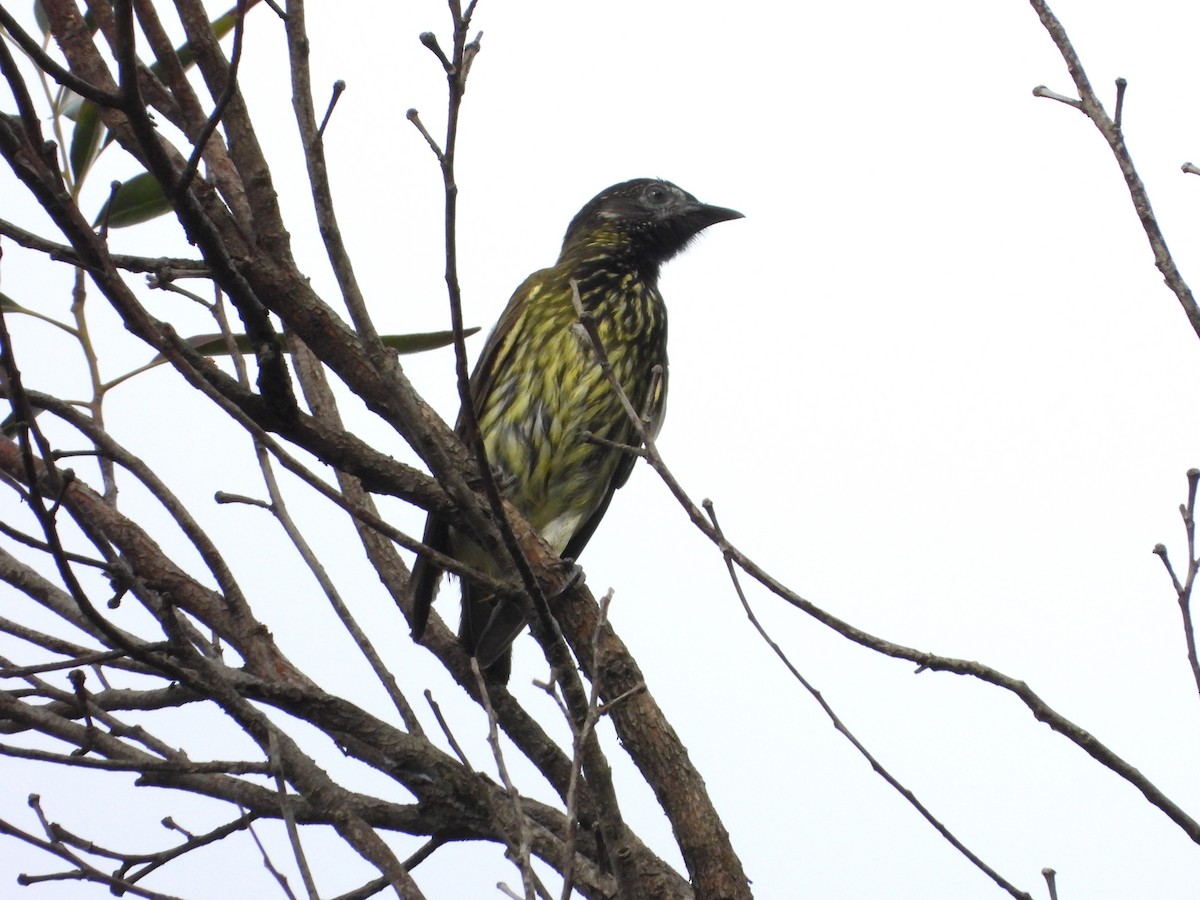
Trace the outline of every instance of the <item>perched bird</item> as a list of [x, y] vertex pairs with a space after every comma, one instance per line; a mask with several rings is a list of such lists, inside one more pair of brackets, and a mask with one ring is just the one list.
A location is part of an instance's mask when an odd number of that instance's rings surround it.
[[[667, 312], [657, 285], [661, 265], [679, 253], [708, 225], [742, 217], [737, 211], [704, 204], [668, 181], [639, 178], [609, 187], [588, 202], [569, 224], [556, 265], [531, 274], [515, 292], [486, 343], [471, 378], [471, 391], [488, 461], [505, 496], [558, 554], [575, 559], [593, 534], [614, 493], [628, 478], [636, 457], [620, 447], [640, 444], [634, 427], [600, 367], [590, 340], [578, 326], [571, 282], [576, 282], [582, 307], [595, 318], [597, 332], [616, 376], [636, 409], [649, 411], [651, 435], [656, 434], [665, 413], [667, 357]], [[497, 613], [491, 595], [464, 580], [460, 638], [493, 680], [507, 682], [511, 660], [510, 646], [525, 621]], [[431, 514], [423, 542], [486, 572], [497, 568], [474, 542]], [[419, 557], [412, 573], [413, 638], [421, 638], [442, 570]], [[457, 431], [465, 430], [461, 414]]]

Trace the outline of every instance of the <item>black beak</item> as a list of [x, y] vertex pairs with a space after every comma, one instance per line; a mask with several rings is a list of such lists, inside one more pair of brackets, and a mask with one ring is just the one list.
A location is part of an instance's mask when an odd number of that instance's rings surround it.
[[701, 203], [697, 203], [684, 211], [682, 216], [695, 233], [717, 223], [743, 218], [743, 214], [734, 210]]
[[691, 200], [685, 204], [675, 206], [672, 210], [662, 213], [656, 237], [652, 245], [648, 246], [656, 263], [662, 263], [672, 258], [688, 246], [701, 231], [716, 223], [742, 218], [741, 213], [731, 209], [709, 205]]

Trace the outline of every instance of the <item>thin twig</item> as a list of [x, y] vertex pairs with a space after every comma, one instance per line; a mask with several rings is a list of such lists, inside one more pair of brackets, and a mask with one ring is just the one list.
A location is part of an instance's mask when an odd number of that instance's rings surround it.
[[[209, 271], [205, 261], [185, 258], [161, 257], [149, 257], [126, 254], [111, 254], [109, 258], [116, 268], [134, 272], [157, 273], [170, 273], [172, 277], [207, 277]], [[82, 266], [83, 262], [74, 247], [49, 240], [0, 218], [0, 236], [8, 237], [21, 246], [47, 254], [51, 259]]]
[[[276, 788], [279, 797], [280, 809], [295, 859], [310, 900], [318, 900], [319, 895], [301, 843], [295, 816], [293, 799], [289, 793], [287, 781], [284, 775], [282, 759], [278, 751], [277, 731], [272, 730], [270, 736], [269, 753], [273, 768]], [[269, 868], [276, 876], [285, 892], [294, 900], [285, 878], [275, 871], [264, 851], [264, 860]]]
[[[269, 503], [238, 497], [238, 501], [262, 507], [272, 513], [312, 574], [338, 617], [387, 693], [411, 732], [421, 734], [421, 727], [411, 707], [392, 674], [344, 601], [334, 582], [290, 514], [281, 489], [276, 478], [267, 443], [255, 439], [254, 452], [270, 498]], [[233, 345], [233, 337], [220, 296], [212, 306], [215, 319], [233, 356], [236, 374], [242, 385], [248, 387], [249, 379], [244, 359]], [[304, 366], [297, 365], [298, 374], [306, 391], [312, 388]], [[218, 492], [216, 502], [231, 502], [234, 496]]]
[[586, 742], [601, 714], [599, 701], [603, 674], [601, 636], [608, 619], [608, 613], [614, 591], [610, 588], [601, 599], [592, 641], [593, 669], [595, 673], [589, 694], [587, 714], [583, 722], [577, 724], [569, 715], [567, 719], [572, 731], [572, 743], [573, 751], [571, 775], [566, 798], [567, 829], [564, 837], [562, 873], [563, 881], [561, 900], [569, 900], [574, 887], [574, 868], [578, 822], [577, 795], [579, 780], [583, 774], [583, 753]]
[[[50, 552], [50, 548], [47, 543], [17, 530], [0, 521], [0, 533], [21, 544], [45, 552]], [[70, 561], [111, 573], [111, 568], [108, 563], [78, 553], [68, 552], [67, 557]], [[66, 458], [67, 454], [58, 453], [53, 455], [57, 459]], [[0, 396], [4, 396], [5, 392], [0, 387]]]
[[39, 69], [49, 75], [62, 86], [99, 105], [116, 108], [122, 104], [122, 96], [118, 93], [106, 91], [75, 75], [63, 67], [40, 47], [36, 40], [26, 33], [3, 5], [0, 5], [0, 26], [12, 36], [22, 51], [26, 53]]
[[107, 885], [116, 892], [123, 891], [151, 900], [182, 900], [176, 896], [147, 890], [121, 878], [114, 877], [94, 867], [79, 855], [69, 850], [61, 842], [43, 840], [19, 828], [4, 820], [0, 820], [0, 834], [6, 834], [45, 851], [67, 862], [75, 867], [74, 871], [51, 876], [31, 876], [24, 874], [18, 875], [17, 880], [18, 884], [27, 885], [53, 880], [65, 880], [90, 881]]
[[248, 826], [246, 830], [259, 851], [262, 860], [263, 866], [276, 881], [280, 888], [290, 900], [296, 900], [295, 894], [290, 888], [286, 877], [275, 867], [265, 846], [259, 837], [256, 829], [252, 826]]
[[[443, 150], [427, 134], [427, 139], [438, 158], [443, 179], [445, 274], [454, 341], [455, 367], [460, 405], [459, 433], [475, 458], [486, 498], [498, 527], [503, 547], [517, 572], [544, 636], [542, 647], [552, 667], [564, 677], [564, 692], [572, 706], [572, 713], [580, 721], [586, 714], [586, 699], [566, 641], [508, 519], [503, 498], [488, 458], [472, 395], [467, 359], [457, 256], [457, 185], [455, 181], [455, 153], [461, 109], [470, 63], [480, 50], [478, 35], [473, 42], [467, 40], [474, 3], [469, 4], [464, 15], [457, 0], [450, 1], [454, 30], [454, 45], [447, 74], [448, 104], [446, 136]], [[609, 830], [608, 838], [615, 846], [624, 827], [615, 818], [615, 793], [607, 818], [602, 816], [602, 827]], [[588, 760], [596, 767], [606, 769], [598, 744], [589, 742]], [[413, 109], [409, 117], [426, 134]], [[603, 778], [598, 769], [590, 773], [596, 778]], [[514, 601], [498, 598], [497, 603]]]
[[[314, 209], [328, 258], [357, 334], [374, 366], [381, 372], [386, 370], [386, 352], [372, 321], [336, 216], [323, 141], [319, 138], [324, 125], [318, 127], [313, 99], [304, 3], [293, 0], [288, 5], [286, 23], [292, 84], [293, 104], [306, 162]], [[341, 93], [335, 89], [334, 100]]]
[[193, 150], [181, 175], [173, 190], [174, 197], [180, 197], [186, 193], [198, 169], [199, 163], [211, 138], [237, 90], [237, 77], [242, 55], [243, 38], [247, 0], [237, 0], [237, 9], [234, 31], [233, 45], [226, 77], [227, 83], [211, 114], [193, 143]]
[[1081, 111], [1083, 110], [1083, 104], [1080, 100], [1063, 95], [1053, 91], [1043, 85], [1039, 85], [1034, 88], [1032, 92], [1035, 97], [1051, 99], [1072, 107]]
[[340, 79], [335, 81], [333, 86], [330, 100], [323, 118], [316, 132], [316, 138], [322, 141], [326, 130], [329, 123], [334, 109], [340, 97], [346, 88], [346, 82]]
[[1069, 740], [1098, 762], [1137, 788], [1149, 801], [1182, 829], [1194, 841], [1200, 844], [1200, 823], [1190, 816], [1135, 767], [1119, 756], [1094, 736], [1053, 709], [1024, 682], [976, 661], [936, 655], [877, 637], [831, 614], [784, 585], [715, 530], [666, 465], [645, 426], [614, 374], [594, 323], [584, 312], [575, 286], [573, 300], [600, 367], [610, 386], [617, 395], [645, 448], [647, 460], [686, 512], [693, 525], [745, 572], [777, 596], [849, 640], [881, 654], [914, 662], [918, 667], [974, 677], [1013, 693], [1026, 705], [1035, 717]]
[[[253, 822], [261, 817], [255, 813], [243, 812], [238, 818], [203, 834], [193, 835], [179, 826], [169, 817], [162, 820], [162, 825], [169, 830], [177, 831], [186, 838], [185, 842], [175, 847], [151, 854], [145, 854], [138, 857], [128, 856], [117, 872], [121, 877], [127, 877], [130, 882], [137, 882], [175, 859], [199, 848], [211, 845], [239, 831], [249, 830]], [[134, 865], [140, 867], [134, 872]]]
[[426, 689], [423, 693], [437, 721], [455, 754], [468, 772], [474, 771], [461, 747], [455, 738], [441, 711], [440, 707], [434, 699], [430, 690]]
[[406, 113], [406, 118], [417, 128], [418, 132], [422, 135], [433, 152], [440, 164], [445, 160], [445, 154], [438, 143], [424, 125], [420, 119], [419, 112], [414, 108], [409, 108]]
[[[849, 730], [822, 695], [798, 670], [775, 640], [770, 636], [753, 611], [743, 590], [732, 557], [726, 552], [724, 559], [727, 570], [738, 598], [749, 620], [759, 635], [799, 683], [817, 702], [832, 724], [868, 762], [874, 771], [913, 806], [952, 846], [1008, 893], [1019, 900], [1032, 900], [1031, 895], [1016, 888], [969, 849], [920, 801], [912, 791], [899, 782]], [[712, 501], [705, 499], [703, 505], [717, 534], [724, 537]]]
[[1180, 609], [1189, 664], [1199, 694], [1200, 690], [1200, 658], [1198, 658], [1195, 631], [1191, 610], [1191, 599], [1200, 565], [1196, 550], [1196, 511], [1197, 489], [1200, 484], [1200, 469], [1193, 468], [1187, 471], [1188, 487], [1187, 503], [1180, 505], [1179, 510], [1184, 523], [1187, 542], [1188, 567], [1185, 579], [1182, 584], [1169, 559], [1167, 548], [1161, 542], [1153, 548], [1154, 555], [1159, 556], [1172, 582]]
[[521, 797], [509, 774], [499, 739], [498, 719], [489, 697], [488, 686], [479, 667], [478, 659], [471, 657], [470, 666], [475, 677], [480, 699], [488, 718], [488, 740], [505, 792], [511, 803], [518, 834], [518, 838], [515, 847], [516, 861], [525, 891], [525, 900], [536, 900], [530, 854], [532, 838], [522, 806]]
[[[1195, 333], [1200, 337], [1200, 307], [1174, 261], [1153, 211], [1145, 186], [1135, 168], [1117, 120], [1109, 118], [1090, 83], [1078, 55], [1061, 23], [1043, 0], [1029, 0], [1064, 60], [1078, 92], [1078, 99], [1066, 98], [1043, 87], [1035, 88], [1035, 96], [1048, 97], [1078, 108], [1090, 119], [1109, 145], [1120, 168], [1134, 207], [1150, 245], [1156, 265], [1170, 289], [1174, 292]], [[1123, 103], [1124, 87], [1118, 84], [1118, 113]]]
[[0, 754], [7, 757], [62, 764], [85, 768], [117, 772], [155, 772], [184, 775], [215, 774], [242, 775], [248, 774], [265, 775], [271, 774], [273, 770], [269, 763], [228, 760], [199, 761], [185, 760], [164, 760], [157, 762], [145, 760], [130, 761], [84, 757], [0, 744]]
[[[9, 667], [0, 665], [0, 678], [17, 678], [32, 674], [38, 674], [66, 669], [75, 669], [84, 666], [128, 658], [128, 653], [124, 650], [113, 650], [86, 654], [75, 658], [52, 663], [48, 663], [18, 667]], [[165, 649], [167, 645], [163, 643], [145, 645], [146, 650]]]
[[[435, 560], [440, 568], [477, 583], [498, 596], [509, 596], [515, 591], [514, 586], [490, 576], [418, 541], [393, 527], [372, 510], [349, 501], [291, 454], [259, 424], [211, 385], [201, 382], [197, 387], [270, 451], [271, 455], [286, 469], [327, 499], [356, 519], [403, 548], [426, 555]], [[37, 405], [68, 421], [94, 440], [106, 440], [104, 455], [113, 456], [119, 453], [122, 466], [137, 474], [152, 490], [166, 492], [166, 488], [145, 465], [139, 466], [137, 458], [128, 454], [105, 433], [96, 431], [89, 419], [51, 395], [27, 391], [26, 395]], [[230, 593], [235, 583], [221, 579], [222, 592], [229, 596], [242, 596], [239, 589], [236, 595]], [[185, 512], [180, 504], [166, 506], [173, 515]], [[220, 578], [229, 572], [223, 563], [213, 571]], [[194, 542], [201, 533], [197, 530], [187, 532]], [[234, 354], [235, 365], [241, 354]]]
[[[470, 26], [469, 16], [462, 15], [456, 2], [450, 2], [454, 31], [452, 63], [447, 70], [448, 108], [444, 149], [440, 150], [421, 124], [414, 109], [409, 111], [409, 117], [425, 136], [438, 158], [443, 178], [445, 275], [454, 340], [456, 376], [460, 406], [460, 433], [476, 459], [486, 497], [498, 525], [505, 550], [519, 575], [538, 618], [554, 648], [552, 665], [559, 668], [569, 656], [565, 639], [513, 531], [505, 512], [503, 498], [489, 461], [472, 394], [465, 342], [461, 290], [458, 274], [457, 227], [457, 185], [455, 179], [455, 158], [459, 121], [469, 65], [467, 36]], [[471, 55], [478, 52], [477, 41]]]
[[1058, 900], [1058, 896], [1056, 884], [1056, 870], [1048, 867], [1042, 869], [1042, 874], [1047, 884], [1050, 900]]

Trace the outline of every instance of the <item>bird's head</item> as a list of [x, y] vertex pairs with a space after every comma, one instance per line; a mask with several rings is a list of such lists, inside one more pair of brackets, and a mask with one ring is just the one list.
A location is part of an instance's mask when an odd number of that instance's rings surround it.
[[673, 184], [664, 180], [642, 178], [616, 184], [599, 193], [577, 213], [567, 230], [563, 245], [563, 257], [571, 252], [609, 248], [614, 255], [630, 255], [640, 265], [656, 274], [659, 266], [679, 253], [704, 229], [719, 222], [740, 218], [742, 214], [733, 210], [701, 203], [695, 197]]

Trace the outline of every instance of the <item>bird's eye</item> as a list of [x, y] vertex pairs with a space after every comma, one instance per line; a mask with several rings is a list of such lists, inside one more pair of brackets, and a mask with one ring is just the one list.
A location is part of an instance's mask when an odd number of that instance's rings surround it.
[[664, 187], [660, 185], [655, 185], [648, 187], [645, 193], [645, 198], [651, 205], [662, 205], [668, 202], [671, 196], [670, 192]]

